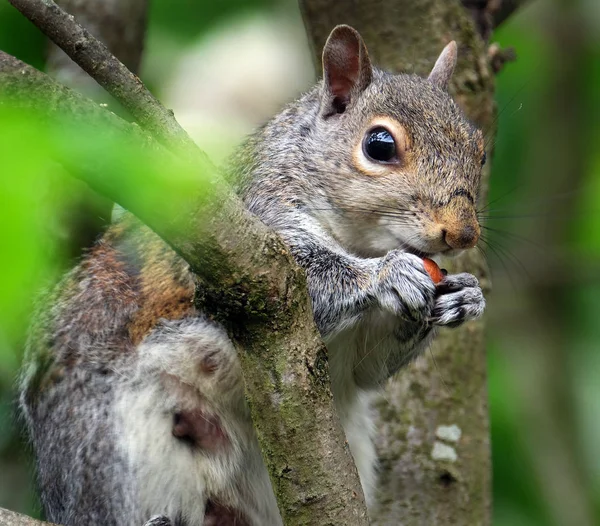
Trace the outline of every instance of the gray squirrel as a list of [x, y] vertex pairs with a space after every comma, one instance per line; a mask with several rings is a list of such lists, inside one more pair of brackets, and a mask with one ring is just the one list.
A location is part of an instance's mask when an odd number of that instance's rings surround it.
[[[328, 350], [334, 402], [353, 454], [369, 508], [374, 505], [377, 481], [370, 400], [384, 381], [426, 349], [439, 325], [453, 327], [482, 315], [486, 303], [476, 278], [468, 273], [448, 275], [436, 286], [426, 272], [422, 258], [436, 254], [452, 255], [476, 245], [480, 233], [475, 206], [485, 154], [482, 133], [467, 121], [446, 90], [456, 62], [456, 43], [447, 44], [426, 80], [414, 75], [392, 75], [372, 67], [361, 35], [348, 26], [336, 26], [323, 49], [323, 80], [245, 141], [231, 163], [230, 181], [248, 208], [281, 236], [306, 274], [315, 320]], [[109, 525], [266, 526], [282, 524], [244, 398], [243, 379], [235, 350], [224, 329], [198, 312], [193, 303], [195, 280], [187, 265], [154, 233], [127, 213], [118, 219], [82, 260], [45, 299], [32, 324], [22, 376], [20, 401], [36, 456], [38, 482], [47, 519], [64, 525]]]

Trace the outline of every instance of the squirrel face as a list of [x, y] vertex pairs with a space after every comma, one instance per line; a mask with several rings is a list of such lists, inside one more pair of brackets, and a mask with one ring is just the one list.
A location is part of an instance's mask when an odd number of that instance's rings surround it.
[[453, 41], [444, 49], [427, 79], [411, 75], [394, 75], [372, 68], [361, 36], [349, 26], [338, 26], [329, 37], [323, 52], [324, 72], [316, 137], [321, 144], [315, 147], [320, 165], [327, 167], [327, 179], [321, 183], [332, 208], [320, 212], [320, 218], [344, 246], [362, 256], [379, 256], [392, 249], [400, 248], [421, 256], [443, 253], [450, 255], [475, 246], [480, 234], [476, 205], [482, 168], [485, 158], [483, 135], [465, 117], [445, 90], [456, 62], [456, 45]]

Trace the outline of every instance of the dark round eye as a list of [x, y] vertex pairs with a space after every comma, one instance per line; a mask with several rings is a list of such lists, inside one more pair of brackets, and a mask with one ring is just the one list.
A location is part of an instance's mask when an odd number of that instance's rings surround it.
[[392, 162], [397, 160], [397, 155], [396, 146], [393, 138], [389, 131], [382, 127], [377, 127], [367, 132], [363, 145], [363, 149], [366, 156], [375, 161], [382, 162]]
[[481, 161], [481, 166], [484, 166], [486, 162], [487, 158], [486, 152], [484, 151]]

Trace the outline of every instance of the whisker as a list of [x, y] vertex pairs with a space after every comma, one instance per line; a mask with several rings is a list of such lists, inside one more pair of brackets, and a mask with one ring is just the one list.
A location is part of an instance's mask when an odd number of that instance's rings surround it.
[[[498, 241], [493, 243], [498, 255], [501, 254], [505, 257], [507, 261], [511, 263], [517, 270], [518, 268], [520, 274], [526, 278], [529, 283], [534, 283], [535, 281], [531, 273], [520, 259], [507, 247], [503, 245]], [[489, 244], [490, 242], [488, 239], [487, 241]]]
[[478, 244], [474, 248], [478, 250], [484, 259], [490, 272], [492, 279], [494, 278], [494, 275], [492, 267], [490, 264], [488, 256], [483, 248]]
[[478, 219], [491, 221], [496, 220], [524, 219], [532, 218], [539, 218], [551, 215], [556, 215], [552, 212], [546, 212], [548, 213], [532, 214], [520, 214], [500, 216], [492, 215], [484, 216], [478, 215]]
[[384, 336], [375, 343], [363, 356], [353, 367], [353, 371], [374, 351], [389, 335], [394, 334], [390, 332], [390, 334]]
[[512, 232], [500, 229], [493, 228], [486, 225], [481, 225], [485, 230], [506, 236], [518, 241], [526, 243], [540, 250], [542, 253], [547, 254], [548, 248], [541, 244], [528, 238]]
[[[548, 214], [555, 213], [555, 211], [549, 212], [547, 211], [548, 205], [558, 201], [568, 199], [580, 195], [584, 192], [588, 191], [587, 185], [581, 185], [579, 188], [570, 190], [552, 195], [536, 198], [529, 201], [526, 206], [528, 213], [533, 209], [543, 208], [542, 216], [544, 211]], [[484, 207], [476, 211], [478, 215], [483, 213], [500, 212], [511, 213], [515, 211], [513, 208], [503, 208], [490, 209], [491, 205], [507, 197], [519, 188], [521, 188], [525, 185], [517, 185], [506, 193], [491, 201]]]
[[[485, 146], [486, 151], [490, 141], [493, 135], [487, 136], [495, 127], [503, 113], [512, 103], [528, 84], [530, 80], [527, 80], [518, 88], [509, 100], [504, 106], [497, 114], [487, 130], [484, 135], [487, 139]], [[520, 109], [522, 105], [518, 108]]]
[[489, 207], [500, 200], [505, 198], [512, 194], [513, 193], [518, 189], [524, 185], [517, 185], [505, 193], [500, 196], [489, 202], [482, 208], [477, 210], [478, 215], [479, 213], [489, 211]]
[[389, 215], [395, 217], [399, 217], [414, 216], [415, 214], [409, 210], [396, 209], [392, 207], [381, 206], [377, 208], [368, 208], [360, 207], [344, 208], [336, 206], [329, 207], [307, 207], [308, 210], [317, 211], [337, 211], [348, 212], [371, 213], [381, 215]]
[[518, 289], [511, 273], [509, 270], [505, 260], [503, 256], [497, 251], [495, 246], [490, 243], [484, 236], [481, 236], [480, 239], [495, 255], [500, 263], [504, 269], [514, 291], [518, 291]]
[[533, 278], [528, 270], [521, 260], [510, 250], [505, 246], [502, 245], [498, 242], [496, 246], [507, 258], [510, 261], [518, 268], [522, 271], [523, 275], [527, 277], [530, 282], [533, 282]]

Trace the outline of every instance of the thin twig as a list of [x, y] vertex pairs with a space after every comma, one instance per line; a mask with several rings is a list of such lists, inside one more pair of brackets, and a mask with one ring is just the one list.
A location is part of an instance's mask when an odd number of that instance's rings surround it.
[[10, 0], [8, 1], [35, 25], [128, 110], [140, 125], [149, 132], [160, 142], [173, 151], [189, 151], [201, 156], [200, 151], [192, 140], [175, 119], [172, 111], [168, 110], [154, 97], [137, 76], [132, 73], [108, 50], [106, 46], [77, 23], [74, 18], [63, 10], [51, 0]]

